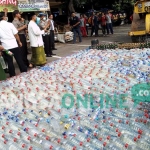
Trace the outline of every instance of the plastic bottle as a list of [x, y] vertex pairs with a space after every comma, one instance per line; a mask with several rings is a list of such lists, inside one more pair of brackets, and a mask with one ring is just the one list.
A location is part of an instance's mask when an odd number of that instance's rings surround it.
[[0, 62], [3, 69], [6, 69], [7, 67], [3, 57], [1, 55], [0, 58]]
[[42, 148], [45, 150], [48, 150], [55, 149], [56, 145], [53, 143], [49, 141], [42, 141], [41, 146], [42, 144]]
[[7, 50], [2, 50], [8, 55], [13, 56], [14, 55], [11, 51]]

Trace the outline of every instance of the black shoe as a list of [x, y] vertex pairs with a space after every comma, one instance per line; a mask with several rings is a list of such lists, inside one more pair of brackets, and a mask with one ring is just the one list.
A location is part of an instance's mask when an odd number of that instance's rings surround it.
[[58, 50], [55, 48], [51, 49], [54, 50]]
[[53, 54], [50, 55], [57, 55], [55, 54], [51, 53]]
[[49, 54], [47, 55], [45, 56], [47, 57], [53, 57]]
[[9, 71], [6, 67], [6, 69], [4, 69], [5, 73], [9, 73]]

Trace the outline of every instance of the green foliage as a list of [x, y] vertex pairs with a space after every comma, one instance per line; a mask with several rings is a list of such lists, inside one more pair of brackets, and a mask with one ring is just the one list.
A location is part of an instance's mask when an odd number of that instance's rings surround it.
[[[113, 9], [117, 11], [126, 10], [133, 10], [134, 1], [136, 0], [111, 0], [111, 3], [110, 0], [103, 0], [105, 1], [99, 0], [100, 1], [96, 0], [73, 0], [73, 3], [74, 7], [80, 7], [85, 4], [91, 6], [98, 8], [104, 7], [106, 6], [107, 8], [108, 4], [110, 7], [112, 4]], [[67, 6], [68, 6], [68, 5], [70, 1], [71, 0], [63, 0], [61, 1], [65, 3], [62, 5]]]
[[134, 1], [135, 0], [115, 0], [114, 4], [112, 5], [113, 9], [117, 11], [126, 10], [132, 10], [133, 9]]

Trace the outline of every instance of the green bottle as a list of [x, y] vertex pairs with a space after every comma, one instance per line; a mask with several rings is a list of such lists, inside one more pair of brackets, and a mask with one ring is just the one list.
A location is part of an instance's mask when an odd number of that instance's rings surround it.
[[10, 51], [8, 50], [3, 50], [7, 55], [11, 56], [15, 55]]

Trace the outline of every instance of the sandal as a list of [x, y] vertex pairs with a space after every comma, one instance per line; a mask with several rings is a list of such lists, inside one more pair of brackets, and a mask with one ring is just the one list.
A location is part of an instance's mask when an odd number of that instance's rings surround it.
[[33, 65], [31, 64], [29, 64], [29, 68], [33, 68]]

